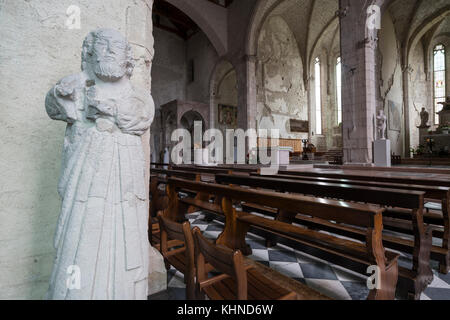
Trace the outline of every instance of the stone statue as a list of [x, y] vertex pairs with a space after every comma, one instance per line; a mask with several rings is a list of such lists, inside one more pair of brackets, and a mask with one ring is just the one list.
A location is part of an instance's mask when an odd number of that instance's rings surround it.
[[429, 118], [429, 114], [424, 107], [423, 109], [422, 107], [422, 111], [420, 112], [421, 124], [419, 128], [429, 128], [428, 124]]
[[88, 34], [82, 47], [82, 72], [65, 77], [50, 90], [46, 98], [46, 111], [52, 119], [67, 122], [62, 163], [62, 169], [58, 187], [58, 191], [63, 201], [54, 242], [57, 251], [47, 297], [53, 299], [147, 299], [149, 263], [148, 218], [148, 200], [145, 175], [145, 160], [141, 137], [149, 129], [154, 116], [154, 104], [149, 92], [134, 89], [130, 81], [134, 66], [130, 45], [119, 32], [108, 29], [98, 29]]
[[379, 110], [377, 117], [376, 116], [377, 122], [377, 138], [381, 140], [386, 140], [386, 126], [387, 118], [383, 110]]

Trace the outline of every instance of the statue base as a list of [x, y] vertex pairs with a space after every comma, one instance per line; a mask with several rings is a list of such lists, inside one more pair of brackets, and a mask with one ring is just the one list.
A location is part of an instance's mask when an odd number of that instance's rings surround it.
[[430, 126], [420, 126], [419, 128], [418, 126], [419, 132], [419, 144], [424, 145], [425, 145], [425, 136], [429, 135], [429, 132]]
[[374, 162], [375, 166], [380, 167], [390, 167], [391, 165], [391, 147], [390, 140], [376, 140], [374, 143]]
[[150, 246], [149, 255], [149, 263], [148, 286], [148, 296], [167, 290], [167, 271], [165, 267], [164, 260], [161, 254], [154, 248]]

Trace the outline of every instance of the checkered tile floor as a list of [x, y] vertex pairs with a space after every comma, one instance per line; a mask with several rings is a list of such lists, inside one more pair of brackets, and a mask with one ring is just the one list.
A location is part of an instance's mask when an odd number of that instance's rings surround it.
[[[359, 274], [317, 258], [297, 251], [282, 245], [278, 245], [269, 249], [265, 247], [263, 238], [248, 233], [247, 242], [252, 248], [251, 258], [303, 283], [316, 290], [332, 298], [340, 300], [366, 300], [369, 291], [366, 285], [366, 277]], [[421, 300], [450, 300], [450, 274], [442, 275], [437, 272], [437, 263], [433, 262], [434, 280], [421, 296]], [[168, 290], [149, 298], [151, 299], [178, 300], [185, 300], [185, 287], [182, 274], [173, 268], [168, 273]], [[223, 230], [223, 224], [215, 220], [211, 223], [205, 222], [203, 213], [196, 213], [188, 216], [192, 227], [198, 226], [207, 238], [216, 239]], [[400, 255], [399, 264], [404, 266], [412, 264], [408, 256]]]

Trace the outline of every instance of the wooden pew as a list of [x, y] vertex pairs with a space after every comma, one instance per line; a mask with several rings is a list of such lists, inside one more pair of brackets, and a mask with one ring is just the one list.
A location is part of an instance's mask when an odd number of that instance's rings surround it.
[[[169, 206], [167, 213], [175, 219], [186, 212], [187, 207], [195, 204], [197, 208], [225, 216], [225, 228], [215, 244], [224, 245], [234, 250], [238, 249], [245, 254], [251, 254], [251, 249], [245, 242], [245, 236], [251, 226], [288, 239], [294, 242], [306, 252], [319, 256], [337, 264], [352, 268], [364, 274], [368, 265], [377, 265], [380, 271], [381, 287], [371, 289], [368, 299], [394, 299], [398, 273], [397, 254], [384, 249], [381, 236], [383, 227], [382, 220], [383, 209], [372, 205], [360, 204], [303, 196], [256, 190], [250, 190], [246, 188], [198, 182], [175, 178], [169, 178], [168, 184]], [[233, 201], [258, 203], [287, 212], [301, 212], [330, 222], [334, 221], [361, 228], [365, 233], [365, 245], [356, 240], [344, 239], [280, 221], [274, 221], [243, 212], [237, 212], [233, 206]], [[219, 195], [222, 199], [221, 205], [189, 198], [180, 198], [177, 190], [188, 190]]]
[[[433, 232], [433, 236], [437, 237], [442, 239], [442, 246], [432, 246], [431, 251], [431, 258], [440, 262], [439, 269], [441, 273], [446, 274], [450, 271], [450, 218], [449, 214], [450, 210], [450, 187], [421, 185], [415, 184], [406, 184], [383, 182], [364, 181], [356, 180], [332, 178], [302, 176], [286, 175], [282, 174], [274, 176], [266, 176], [272, 178], [291, 179], [295, 180], [310, 181], [329, 183], [341, 183], [353, 185], [393, 189], [399, 189], [425, 192], [425, 200], [440, 203], [442, 212], [424, 212], [423, 217], [424, 222], [434, 226]], [[407, 223], [398, 219], [399, 215], [404, 219], [409, 219], [409, 213], [396, 209], [388, 209], [384, 215], [384, 224], [387, 229], [400, 232], [413, 234], [413, 229], [410, 223]]]
[[160, 251], [165, 261], [167, 271], [171, 265], [173, 266], [184, 275], [184, 281], [186, 285], [186, 298], [189, 300], [195, 300], [196, 298], [195, 282], [194, 241], [190, 225], [187, 221], [182, 224], [177, 223], [163, 217], [163, 213], [159, 212], [158, 217], [161, 233]]
[[439, 186], [450, 187], [450, 180], [441, 178], [428, 178], [416, 176], [406, 176], [404, 177], [388, 175], [372, 175], [367, 170], [367, 174], [359, 174], [356, 170], [352, 171], [352, 170], [337, 172], [329, 172], [322, 170], [289, 171], [285, 170], [280, 170], [277, 174], [286, 175], [303, 176], [332, 178], [345, 179], [367, 181], [385, 182], [390, 183], [408, 184], [412, 184], [434, 186]]
[[[211, 300], [295, 300], [296, 296], [295, 292], [287, 289], [281, 286], [276, 282], [266, 277], [252, 265], [246, 265], [243, 255], [239, 250], [233, 251], [232, 249], [219, 245], [213, 244], [202, 235], [200, 230], [197, 226], [193, 231], [195, 242], [196, 279], [199, 296], [206, 295]], [[209, 278], [205, 263], [209, 263], [222, 274], [210, 277]]]
[[203, 166], [181, 165], [172, 165], [170, 169], [182, 171], [194, 172], [198, 174], [214, 175], [217, 174], [225, 174], [229, 173], [236, 174], [246, 174], [255, 173], [260, 169], [256, 168], [236, 167], [230, 166], [232, 167], [212, 166]]
[[340, 165], [323, 165], [317, 164], [319, 165], [314, 165], [314, 168], [319, 169], [332, 169], [343, 170], [348, 171], [346, 170], [361, 171], [375, 171], [394, 172], [392, 173], [401, 172], [420, 173], [441, 174], [450, 175], [450, 169], [441, 168], [419, 167], [409, 166], [411, 167], [399, 167], [395, 166], [389, 167], [368, 167], [353, 165], [355, 166], [344, 165], [346, 166]]
[[[409, 213], [409, 219], [413, 221], [413, 231], [415, 238], [414, 242], [391, 236], [384, 236], [384, 246], [413, 254], [413, 266], [412, 271], [402, 267], [399, 268], [399, 275], [403, 287], [418, 300], [421, 293], [433, 279], [433, 275], [430, 265], [431, 230], [425, 230], [422, 216], [423, 212], [424, 192], [350, 185], [287, 179], [272, 178], [263, 176], [259, 177], [247, 177], [232, 175], [216, 175], [216, 183], [245, 186], [253, 188], [260, 188], [282, 192], [294, 193], [359, 202], [375, 204], [383, 206], [396, 207], [407, 209]], [[275, 213], [276, 220], [290, 223], [295, 222], [323, 229], [338, 234], [360, 238], [364, 239], [364, 234], [359, 229], [332, 224], [305, 216], [303, 211], [277, 212], [267, 210], [259, 204], [248, 203], [243, 205], [244, 210], [265, 213]]]
[[148, 231], [149, 235], [149, 240], [152, 245], [153, 246], [158, 249], [160, 241], [160, 225], [156, 218], [158, 212], [165, 210], [168, 206], [168, 198], [165, 190], [160, 190], [159, 186], [167, 183], [167, 178], [173, 176], [200, 182], [200, 176], [192, 172], [169, 170], [157, 168], [151, 169], [150, 190], [149, 223]]
[[[320, 178], [343, 179], [358, 181], [382, 183], [388, 183], [404, 185], [439, 187], [450, 188], [450, 180], [441, 178], [404, 177], [369, 175], [362, 175], [354, 173], [350, 170], [344, 173], [307, 171], [303, 172], [293, 171], [284, 171], [279, 171], [279, 175], [284, 175], [297, 176], [305, 178]], [[444, 253], [444, 256], [432, 252], [433, 257], [439, 261], [440, 261], [440, 272], [446, 274], [450, 271], [450, 197], [447, 192], [445, 198], [436, 199], [437, 201], [441, 201], [442, 213], [442, 219], [439, 214], [424, 214], [425, 221], [431, 224], [437, 224], [443, 226], [444, 230], [441, 236], [443, 240], [442, 248]], [[407, 190], [410, 187], [404, 186]], [[441, 193], [436, 196], [442, 196], [442, 193]], [[436, 197], [430, 197], [433, 199]]]

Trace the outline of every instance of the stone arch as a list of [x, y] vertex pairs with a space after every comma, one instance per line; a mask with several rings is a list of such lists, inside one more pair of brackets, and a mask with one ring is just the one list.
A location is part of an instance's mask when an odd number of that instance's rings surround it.
[[190, 110], [181, 115], [179, 123], [180, 123], [180, 127], [187, 130], [192, 134], [193, 126], [195, 121], [201, 121], [202, 123], [202, 130], [205, 131], [205, 121], [203, 115], [199, 112], [195, 110]]
[[415, 47], [423, 36], [436, 25], [442, 22], [446, 17], [450, 15], [450, 6], [447, 6], [431, 16], [426, 19], [411, 33], [411, 37], [408, 40], [408, 45], [406, 48], [407, 52], [406, 53], [407, 61], [409, 61], [409, 56], [411, 52]]
[[222, 56], [226, 54], [228, 49], [227, 9], [202, 0], [166, 0], [170, 3], [175, 6], [186, 14], [201, 28], [213, 45], [219, 55]]
[[225, 59], [220, 59], [216, 64], [211, 75], [210, 80], [210, 120], [211, 128], [216, 127], [216, 119], [218, 115], [217, 108], [218, 103], [218, 99], [217, 95], [219, 91], [221, 85], [225, 78], [231, 74], [232, 72], [236, 72], [236, 69], [233, 64], [229, 61]]

